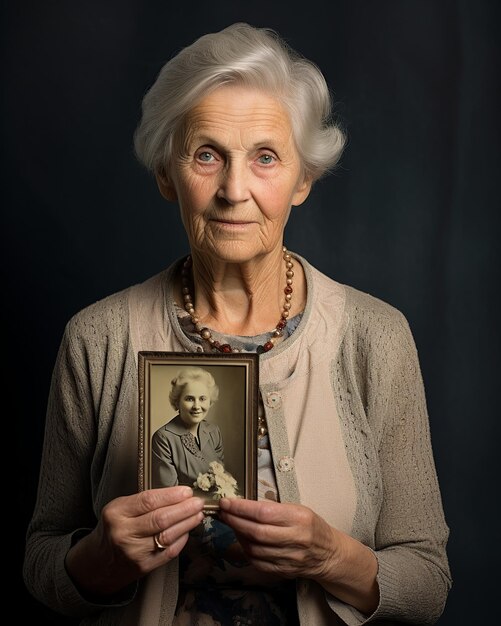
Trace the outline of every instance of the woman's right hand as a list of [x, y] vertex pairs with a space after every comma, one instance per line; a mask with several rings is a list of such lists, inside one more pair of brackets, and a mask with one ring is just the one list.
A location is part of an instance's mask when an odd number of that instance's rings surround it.
[[[115, 499], [103, 508], [100, 520], [95, 529], [75, 544], [68, 552], [65, 563], [68, 573], [82, 595], [103, 599], [116, 594], [146, 574], [176, 557], [187, 542], [189, 532], [202, 522], [204, 500], [193, 496], [192, 488], [183, 486], [176, 486], [149, 490]], [[155, 536], [166, 548], [161, 550], [156, 544]]]

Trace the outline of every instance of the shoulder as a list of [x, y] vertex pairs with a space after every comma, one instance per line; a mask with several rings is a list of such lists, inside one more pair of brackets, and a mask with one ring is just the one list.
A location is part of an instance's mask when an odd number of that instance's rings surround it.
[[128, 317], [128, 297], [131, 287], [112, 294], [97, 301], [85, 307], [71, 317], [67, 325], [69, 333], [76, 335], [96, 334], [107, 328], [110, 329], [122, 327], [127, 323]]
[[173, 430], [171, 422], [170, 424], [165, 424], [156, 430], [152, 436], [152, 441], [171, 440], [175, 438], [179, 438], [179, 433], [177, 430]]
[[373, 295], [361, 291], [353, 287], [347, 285], [343, 285], [346, 300], [345, 301], [346, 312], [353, 324], [360, 325], [367, 328], [368, 330], [375, 329], [380, 330], [387, 327], [394, 327], [408, 328], [408, 323], [406, 317], [399, 309], [387, 302]]
[[187, 432], [186, 428], [180, 418], [179, 414], [176, 414], [175, 416], [166, 423], [165, 423], [156, 430], [153, 436], [155, 438], [170, 438], [174, 436], [179, 437]]
[[419, 360], [415, 341], [408, 322], [404, 314], [394, 306], [376, 297], [349, 286], [344, 286], [346, 297], [346, 329], [342, 342], [339, 359], [347, 366], [355, 367], [357, 379], [365, 372], [382, 394], [381, 382], [385, 379], [394, 381], [404, 375], [414, 377], [418, 376], [420, 371]]
[[351, 286], [344, 284], [333, 279], [302, 259], [302, 263], [307, 275], [307, 281], [311, 282], [314, 292], [314, 296], [317, 306], [336, 295], [342, 304], [345, 311], [351, 317], [382, 317], [401, 321], [405, 318], [399, 310], [390, 304], [370, 294], [364, 292]]
[[82, 309], [72, 316], [66, 326], [66, 334], [73, 338], [79, 338], [91, 340], [111, 336], [117, 337], [126, 335], [129, 327], [130, 303], [132, 299], [138, 299], [144, 302], [157, 298], [167, 277], [169, 270], [164, 270], [142, 282], [130, 286], [100, 299]]
[[388, 320], [388, 323], [407, 324], [405, 317], [400, 310], [389, 303], [375, 296], [343, 283], [339, 282], [328, 276], [310, 264], [300, 257], [308, 282], [311, 286], [314, 293], [314, 301], [313, 306], [323, 306], [335, 304], [342, 307], [344, 313], [351, 319], [358, 322], [363, 320], [369, 325], [374, 321]]
[[67, 354], [71, 354], [72, 358], [88, 364], [93, 369], [99, 369], [107, 363], [108, 369], [115, 361], [118, 366], [125, 359], [129, 342], [129, 318], [128, 295], [130, 287], [121, 291], [108, 296], [89, 305], [72, 316], [66, 325], [60, 348]]
[[406, 316], [395, 306], [373, 295], [334, 280], [310, 265], [309, 267], [315, 292], [315, 302], [313, 306], [319, 307], [326, 311], [331, 311], [336, 318], [343, 317], [344, 323], [343, 342], [356, 345], [356, 349], [369, 349], [377, 347], [385, 347], [394, 350], [414, 350], [414, 342]]
[[208, 422], [204, 419], [201, 423], [204, 429], [207, 434], [215, 435], [219, 436], [221, 432], [219, 426], [216, 424], [212, 422]]

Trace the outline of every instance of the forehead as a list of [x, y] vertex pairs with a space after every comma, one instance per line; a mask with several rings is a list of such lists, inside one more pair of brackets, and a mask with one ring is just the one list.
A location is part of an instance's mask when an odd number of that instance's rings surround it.
[[208, 395], [208, 387], [206, 383], [201, 380], [190, 380], [185, 384], [182, 395], [184, 396], [191, 395]]
[[292, 127], [288, 113], [282, 103], [278, 99], [259, 90], [241, 86], [228, 85], [219, 88], [204, 98], [187, 114], [187, 129], [190, 136], [204, 134], [225, 136], [235, 132], [254, 135], [259, 134], [276, 135], [282, 138], [289, 138], [292, 133]]

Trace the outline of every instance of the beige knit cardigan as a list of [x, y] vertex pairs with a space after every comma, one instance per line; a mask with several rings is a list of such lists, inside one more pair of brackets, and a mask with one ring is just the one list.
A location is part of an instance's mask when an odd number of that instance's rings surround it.
[[[375, 613], [368, 617], [333, 597], [311, 580], [297, 580], [297, 602], [301, 626], [415, 623], [434, 624], [442, 612], [451, 583], [446, 551], [448, 535], [433, 458], [424, 390], [414, 342], [404, 316], [390, 305], [326, 277], [297, 255], [307, 278], [307, 305], [297, 330], [279, 346], [260, 357], [260, 390], [264, 405], [281, 501], [299, 502], [312, 508], [332, 525], [352, 535], [374, 550], [379, 564], [380, 603]], [[176, 265], [146, 281], [93, 304], [74, 316], [67, 325], [54, 370], [49, 399], [37, 502], [28, 531], [24, 569], [25, 584], [35, 597], [57, 611], [82, 618], [82, 625], [158, 626], [170, 624], [178, 595], [177, 559], [142, 579], [134, 595], [119, 605], [103, 606], [86, 601], [70, 581], [63, 563], [76, 530], [94, 527], [102, 507], [114, 497], [137, 492], [138, 375], [136, 358], [139, 350], [193, 351], [200, 349], [183, 334], [174, 311], [171, 277]]]

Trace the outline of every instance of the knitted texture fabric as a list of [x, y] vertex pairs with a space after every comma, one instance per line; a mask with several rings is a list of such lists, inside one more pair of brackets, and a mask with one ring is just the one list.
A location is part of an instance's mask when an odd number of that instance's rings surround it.
[[[260, 365], [267, 377], [260, 392], [281, 395], [282, 408], [273, 409], [276, 420], [271, 427], [277, 442], [284, 441], [284, 457], [297, 456], [300, 463], [304, 436], [311, 439], [312, 429], [303, 429], [303, 420], [339, 420], [341, 443], [351, 475], [346, 494], [355, 503], [347, 516], [353, 536], [375, 550], [379, 564], [380, 605], [369, 621], [376, 624], [433, 624], [441, 613], [451, 583], [445, 548], [448, 536], [433, 459], [423, 386], [415, 346], [405, 318], [394, 308], [374, 298], [328, 279], [302, 261], [308, 280], [308, 305], [295, 333], [265, 357]], [[49, 397], [37, 502], [27, 535], [24, 575], [27, 587], [36, 598], [61, 613], [83, 617], [82, 625], [169, 624], [177, 596], [176, 565], [175, 560], [163, 571], [157, 571], [128, 596], [103, 607], [83, 597], [68, 578], [63, 560], [75, 536], [94, 527], [102, 509], [112, 498], [137, 492], [138, 395], [137, 348], [131, 339], [131, 300], [133, 291], [147, 314], [137, 322], [148, 338], [142, 350], [183, 350], [186, 340], [175, 329], [174, 305], [167, 293], [169, 274], [162, 274], [141, 286], [130, 288], [95, 303], [73, 317], [67, 325], [55, 365]], [[298, 605], [323, 603], [325, 621], [316, 623], [307, 608], [300, 610], [302, 626], [324, 624], [364, 624], [366, 617], [305, 581], [298, 586]], [[292, 501], [307, 501], [312, 494], [297, 489], [294, 469], [278, 475]], [[313, 495], [324, 509], [343, 509], [339, 494], [322, 493]], [[313, 471], [303, 464], [297, 471], [299, 486], [314, 483]], [[327, 379], [335, 405], [332, 416], [326, 415], [323, 380]], [[275, 388], [272, 372], [289, 372], [294, 382]], [[298, 392], [303, 384], [305, 392], [300, 403], [289, 404], [288, 396]], [[310, 389], [319, 378], [321, 394]], [[300, 409], [311, 406], [310, 415], [303, 416]], [[322, 454], [310, 461], [323, 462]], [[327, 464], [337, 460], [324, 458]]]
[[[434, 590], [441, 588], [445, 600], [449, 583], [449, 569], [443, 558], [448, 534], [437, 535], [436, 530], [443, 527], [443, 513], [438, 482], [431, 449], [430, 433], [423, 382], [416, 349], [405, 317], [391, 306], [347, 287], [351, 322], [336, 360], [332, 363], [331, 380], [338, 403], [350, 465], [360, 486], [352, 534], [368, 545], [392, 549], [378, 553], [380, 586], [394, 589], [394, 594], [406, 594], [410, 601], [424, 576], [430, 578], [429, 596], [423, 592], [413, 611], [413, 621], [420, 624], [435, 623], [443, 611], [443, 604], [436, 604]], [[364, 522], [373, 515], [386, 522], [376, 525], [374, 535], [369, 536]], [[391, 618], [396, 605], [391, 600], [378, 617]], [[400, 570], [403, 557], [407, 562], [404, 579]], [[381, 480], [377, 479], [374, 467], [381, 467]], [[417, 557], [418, 551], [426, 551], [426, 560]], [[380, 510], [374, 510], [374, 503], [380, 503]], [[400, 535], [394, 532], [398, 526]]]

